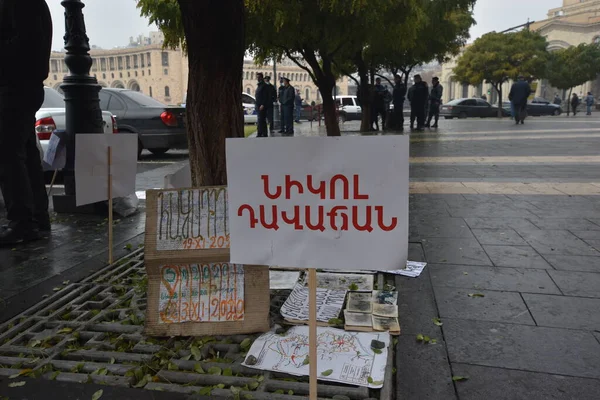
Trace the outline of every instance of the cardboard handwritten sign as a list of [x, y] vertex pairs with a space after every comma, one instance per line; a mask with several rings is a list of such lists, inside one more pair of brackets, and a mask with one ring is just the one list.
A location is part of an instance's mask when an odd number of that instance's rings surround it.
[[366, 137], [322, 137], [274, 138], [267, 141], [228, 139], [227, 146], [229, 194], [229, 218], [231, 233], [231, 262], [333, 269], [397, 269], [406, 265], [408, 242], [409, 136], [394, 136]]
[[226, 263], [215, 263], [213, 264], [192, 264], [166, 265], [161, 267], [161, 276], [159, 305], [160, 323], [170, 324], [188, 322], [216, 322], [239, 321], [244, 319], [244, 266]]

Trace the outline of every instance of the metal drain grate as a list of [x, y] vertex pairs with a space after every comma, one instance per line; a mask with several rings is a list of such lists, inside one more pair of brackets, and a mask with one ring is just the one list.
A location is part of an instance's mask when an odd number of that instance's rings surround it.
[[[293, 399], [308, 396], [308, 379], [246, 368], [241, 365], [249, 346], [256, 336], [150, 338], [142, 334], [146, 306], [145, 289], [147, 284], [143, 249], [140, 249], [75, 285], [64, 281], [64, 287], [32, 308], [0, 326], [0, 376], [21, 375], [53, 380], [83, 383], [90, 382], [123, 387], [136, 387], [152, 390], [247, 399]], [[327, 383], [319, 383], [319, 398], [358, 399], [375, 398], [386, 400], [391, 397], [393, 351], [390, 351], [384, 389], [378, 390]], [[286, 291], [272, 292], [271, 319], [274, 324], [280, 322], [279, 309], [286, 297]]]

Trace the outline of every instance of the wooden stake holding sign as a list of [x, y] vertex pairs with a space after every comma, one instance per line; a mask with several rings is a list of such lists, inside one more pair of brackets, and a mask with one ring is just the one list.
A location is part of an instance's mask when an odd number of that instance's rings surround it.
[[[406, 265], [408, 249], [409, 136], [398, 135], [377, 137], [299, 137], [291, 139], [275, 138], [265, 141], [227, 139], [227, 159], [230, 225], [231, 229], [231, 261], [237, 263], [288, 266], [309, 269], [309, 321], [308, 332], [309, 394], [311, 400], [316, 400], [318, 394], [317, 379], [381, 388], [383, 383], [381, 365], [372, 364], [368, 369], [348, 363], [333, 364], [324, 358], [320, 365], [328, 364], [326, 371], [319, 371], [319, 353], [331, 348], [331, 340], [325, 334], [321, 339], [317, 325], [317, 275], [314, 267], [343, 270], [364, 270], [367, 265], [374, 270], [390, 270], [402, 268]], [[303, 346], [303, 338], [295, 339], [298, 346]], [[376, 354], [366, 354], [374, 362]], [[267, 361], [258, 361], [267, 366]], [[378, 380], [370, 375], [377, 374]]]

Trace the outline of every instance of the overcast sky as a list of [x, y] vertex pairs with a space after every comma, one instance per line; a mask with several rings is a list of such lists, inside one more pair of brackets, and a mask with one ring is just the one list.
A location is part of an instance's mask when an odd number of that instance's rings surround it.
[[[157, 29], [148, 26], [148, 21], [140, 16], [136, 6], [136, 0], [83, 0], [86, 5], [84, 9], [87, 30], [91, 45], [96, 45], [103, 48], [109, 49], [114, 47], [127, 45], [131, 36], [135, 37], [141, 34], [148, 35], [149, 31]], [[471, 29], [472, 40], [490, 31], [501, 31], [527, 22], [527, 17], [533, 21], [545, 19], [549, 9], [558, 7], [562, 5], [562, 0], [478, 0], [475, 9], [475, 18], [478, 24]], [[53, 17], [54, 25], [54, 34], [53, 49], [58, 50], [63, 48], [64, 23], [63, 8], [60, 4], [61, 0], [47, 0]]]

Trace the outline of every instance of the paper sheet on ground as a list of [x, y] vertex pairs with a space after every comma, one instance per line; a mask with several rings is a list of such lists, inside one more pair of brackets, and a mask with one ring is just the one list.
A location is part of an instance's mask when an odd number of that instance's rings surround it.
[[[321, 288], [317, 288], [317, 321], [326, 323], [333, 318], [338, 318], [342, 310], [347, 290], [330, 290]], [[301, 284], [297, 284], [281, 308], [280, 312], [285, 319], [295, 321], [308, 321], [309, 317], [309, 289], [305, 287]]]
[[[390, 342], [390, 335], [384, 332], [374, 333], [352, 332], [331, 328], [319, 327], [317, 332], [318, 372], [318, 380], [337, 382], [345, 384], [376, 388], [382, 387], [386, 368], [388, 347]], [[256, 357], [257, 363], [253, 365], [242, 364], [247, 367], [301, 376], [309, 376], [309, 365], [303, 363], [309, 353], [308, 340], [308, 326], [300, 326], [291, 328], [284, 336], [272, 333], [268, 333], [261, 336], [254, 342], [248, 354]], [[375, 354], [371, 348], [371, 340], [377, 340], [385, 343], [385, 348], [381, 350], [381, 354]], [[323, 372], [330, 371], [331, 375], [323, 376]], [[369, 377], [373, 383], [369, 384]]]
[[427, 264], [428, 263], [422, 262], [418, 262], [408, 261], [405, 269], [394, 270], [388, 271], [381, 271], [389, 274], [400, 275], [410, 277], [419, 277], [422, 272]]
[[133, 134], [77, 134], [76, 139], [75, 169], [76, 189], [76, 202], [77, 206], [108, 200], [108, 147], [112, 147], [112, 197], [115, 198], [127, 196], [135, 192], [135, 186], [137, 170], [137, 156], [138, 136]]
[[66, 136], [66, 132], [53, 132], [48, 143], [47, 149], [44, 155], [44, 169], [49, 170], [59, 170], [63, 169], [66, 163], [66, 145], [63, 136]]
[[[373, 276], [373, 272], [365, 274], [344, 273], [340, 273], [340, 270], [335, 272], [321, 272], [317, 273], [317, 287], [336, 290], [350, 290], [350, 286], [356, 285], [357, 286], [351, 290], [360, 291], [372, 291], [374, 279]], [[308, 283], [308, 276], [306, 276], [304, 281], [306, 286]]]
[[280, 270], [270, 269], [270, 289], [274, 290], [278, 290], [293, 289], [298, 282], [300, 275], [300, 271]]

